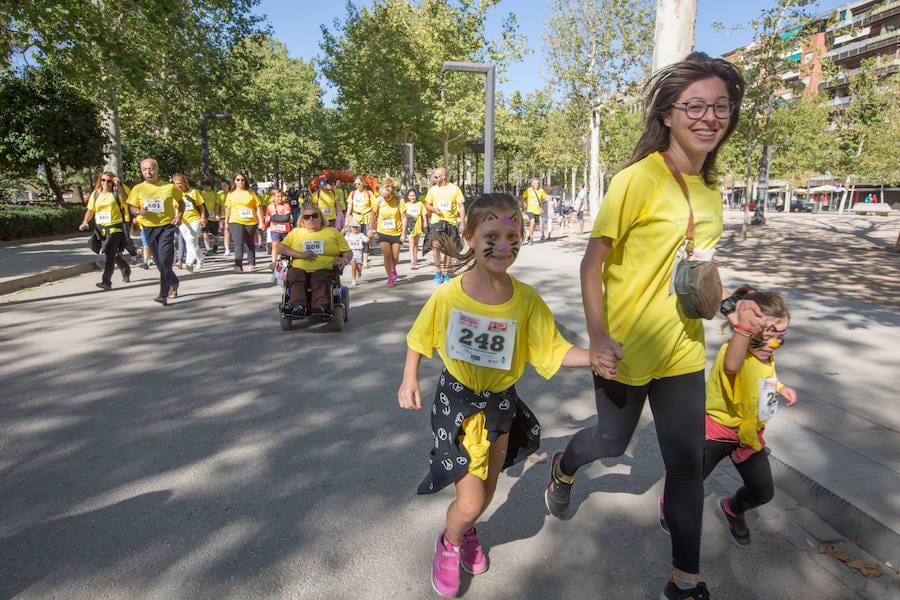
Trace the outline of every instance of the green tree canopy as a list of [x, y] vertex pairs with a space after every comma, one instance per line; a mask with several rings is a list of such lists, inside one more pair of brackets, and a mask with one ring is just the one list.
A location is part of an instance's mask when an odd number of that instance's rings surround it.
[[7, 74], [0, 78], [0, 168], [27, 180], [37, 178], [39, 172], [59, 203], [64, 201], [60, 178], [65, 170], [92, 167], [102, 163], [102, 148], [106, 136], [99, 123], [99, 115], [96, 105], [75, 87], [67, 82], [55, 71], [49, 68], [27, 69], [20, 75]]

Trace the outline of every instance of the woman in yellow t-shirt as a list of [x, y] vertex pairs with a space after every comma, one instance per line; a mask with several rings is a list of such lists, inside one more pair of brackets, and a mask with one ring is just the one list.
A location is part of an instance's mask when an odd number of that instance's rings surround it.
[[652, 75], [645, 89], [644, 128], [629, 165], [614, 177], [596, 220], [581, 267], [583, 301], [590, 344], [598, 418], [596, 424], [575, 434], [565, 449], [552, 457], [545, 501], [554, 517], [566, 515], [576, 470], [600, 458], [622, 455], [631, 439], [648, 395], [666, 473], [664, 493], [665, 517], [671, 531], [672, 573], [661, 597], [673, 600], [708, 595], [700, 576], [700, 540], [703, 504], [703, 463], [706, 354], [701, 320], [688, 318], [669, 289], [674, 266], [683, 249], [690, 209], [678, 179], [684, 179], [696, 227], [692, 257], [709, 259], [722, 231], [722, 208], [714, 173], [716, 154], [736, 127], [745, 85], [741, 72], [731, 63], [694, 52], [680, 62], [668, 65]]
[[[339, 230], [326, 225], [327, 221], [321, 209], [313, 203], [306, 202], [302, 205], [299, 226], [291, 230], [280, 243], [278, 252], [293, 258], [287, 273], [285, 282], [290, 291], [289, 304], [293, 313], [299, 315], [323, 315], [330, 309], [329, 284], [333, 277], [335, 267], [342, 268], [350, 262], [352, 252], [345, 238]], [[306, 296], [307, 280], [311, 289], [311, 294], [308, 305]]]
[[423, 203], [419, 202], [417, 191], [412, 187], [407, 193], [406, 211], [407, 215], [407, 224], [406, 231], [409, 241], [409, 248], [411, 260], [410, 267], [413, 270], [417, 269], [418, 245], [420, 237], [427, 228], [427, 215]]
[[89, 198], [83, 221], [79, 226], [79, 230], [87, 231], [89, 221], [93, 218], [97, 230], [102, 240], [100, 252], [106, 256], [101, 282], [96, 284], [98, 288], [109, 291], [112, 287], [112, 275], [117, 264], [122, 274], [122, 280], [126, 283], [130, 281], [131, 268], [122, 253], [126, 246], [126, 236], [125, 227], [129, 226], [127, 217], [128, 211], [125, 205], [127, 195], [117, 176], [107, 171], [101, 173]]
[[186, 256], [183, 264], [188, 272], [201, 269], [203, 262], [202, 256], [199, 251], [199, 238], [200, 228], [207, 223], [207, 211], [202, 197], [198, 191], [190, 187], [186, 176], [181, 173], [175, 173], [171, 179], [173, 184], [182, 191], [185, 207], [179, 231], [186, 249]]
[[264, 218], [259, 197], [249, 189], [246, 175], [241, 172], [236, 172], [232, 181], [232, 190], [227, 194], [225, 202], [225, 216], [233, 245], [234, 259], [233, 271], [237, 273], [243, 272], [243, 253], [246, 246], [248, 256], [248, 270], [252, 271], [256, 270], [256, 250], [257, 230], [264, 228]]
[[398, 182], [393, 178], [387, 177], [381, 182], [380, 189], [381, 194], [376, 208], [370, 213], [368, 238], [372, 241], [377, 231], [380, 246], [384, 259], [384, 267], [387, 274], [387, 286], [392, 288], [398, 277], [396, 266], [399, 261], [400, 247], [406, 237], [407, 218], [405, 202], [397, 195], [396, 190]]

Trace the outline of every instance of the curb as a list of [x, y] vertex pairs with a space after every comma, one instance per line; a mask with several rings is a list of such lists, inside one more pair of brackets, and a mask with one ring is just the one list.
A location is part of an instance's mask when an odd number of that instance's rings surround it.
[[772, 452], [769, 455], [772, 472], [777, 488], [785, 492], [801, 505], [820, 518], [851, 542], [857, 543], [872, 555], [896, 567], [900, 558], [900, 535], [798, 470], [785, 463]]
[[31, 275], [0, 281], [0, 295], [7, 294], [26, 288], [46, 283], [60, 280], [91, 272], [98, 269], [95, 261], [54, 269]]

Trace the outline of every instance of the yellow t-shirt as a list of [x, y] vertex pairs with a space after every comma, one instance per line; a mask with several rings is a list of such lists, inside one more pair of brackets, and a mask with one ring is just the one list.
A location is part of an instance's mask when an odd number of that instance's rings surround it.
[[309, 196], [309, 201], [319, 207], [328, 221], [332, 221], [336, 219], [337, 215], [337, 199], [333, 192], [329, 193], [324, 190], [320, 190], [313, 193]]
[[440, 213], [430, 213], [431, 224], [441, 221], [445, 221], [452, 225], [457, 226], [459, 219], [459, 206], [464, 205], [465, 199], [463, 194], [459, 187], [452, 183], [441, 186], [436, 185], [431, 187], [426, 195], [425, 203], [438, 209]]
[[201, 220], [201, 212], [199, 207], [204, 205], [204, 200], [200, 193], [196, 189], [191, 189], [184, 193], [185, 212], [183, 213], [182, 220], [185, 224], [191, 224]]
[[382, 199], [378, 204], [376, 220], [376, 231], [381, 234], [393, 236], [399, 236], [403, 233], [402, 226], [402, 216], [406, 214], [407, 210], [405, 201], [399, 198], [399, 204], [395, 200], [392, 204]]
[[[122, 203], [116, 200], [115, 194], [108, 192], [95, 192], [90, 195], [86, 209], [94, 211], [94, 221], [97, 226], [106, 226], [121, 225], [125, 219], [125, 213], [128, 209], [122, 205]], [[122, 227], [114, 228], [110, 227], [110, 232], [123, 231]]]
[[337, 204], [340, 209], [345, 213], [347, 208], [346, 200], [346, 196], [345, 191], [341, 188], [334, 188], [334, 192], [336, 196], [337, 200]]
[[762, 449], [757, 433], [769, 420], [759, 422], [759, 403], [760, 381], [770, 379], [777, 381], [777, 376], [775, 370], [774, 355], [770, 356], [767, 363], [762, 362], [748, 352], [744, 362], [740, 369], [735, 375], [733, 388], [724, 369], [724, 356], [729, 343], [725, 343], [720, 349], [710, 373], [706, 388], [706, 412], [715, 421], [727, 427], [738, 430], [740, 442], [757, 450]]
[[220, 190], [216, 192], [218, 203], [219, 215], [220, 219], [225, 219], [225, 211], [227, 196], [227, 192]]
[[171, 183], [163, 182], [152, 183], [144, 181], [134, 187], [128, 197], [127, 203], [140, 209], [148, 210], [142, 221], [142, 227], [157, 227], [171, 224], [177, 209], [177, 201], [184, 199], [181, 191]]
[[[654, 153], [618, 173], [612, 180], [595, 222], [591, 236], [612, 238], [612, 249], [605, 262], [602, 276], [605, 292], [603, 299], [605, 325], [610, 336], [623, 344], [624, 357], [615, 380], [631, 385], [642, 385], [654, 379], [701, 371], [705, 368], [704, 330], [700, 319], [689, 319], [680, 312], [675, 293], [668, 293], [676, 251], [683, 243], [689, 215], [688, 206], [679, 186], [658, 153]], [[718, 190], [706, 185], [700, 176], [683, 175], [690, 192], [695, 222], [695, 247], [702, 249], [713, 249], [722, 233], [722, 207]]]
[[246, 190], [235, 190], [227, 194], [225, 206], [230, 208], [229, 223], [234, 223], [247, 226], [258, 225], [258, 219], [257, 210], [260, 206], [258, 195]]
[[534, 214], [541, 214], [541, 202], [547, 198], [546, 192], [540, 188], [536, 191], [533, 187], [529, 187], [523, 194], [523, 198], [526, 203], [526, 212]]
[[219, 195], [214, 191], [211, 190], [207, 192], [203, 191], [198, 191], [199, 195], [203, 199], [203, 203], [207, 210], [207, 216], [208, 220], [214, 221], [218, 220], [220, 212]]
[[316, 259], [312, 261], [303, 259], [294, 258], [291, 263], [293, 267], [302, 269], [308, 272], [333, 268], [334, 257], [350, 250], [348, 243], [340, 231], [332, 227], [327, 226], [318, 231], [308, 231], [302, 226], [291, 230], [280, 243], [286, 245], [299, 252], [311, 250], [317, 253]]
[[368, 223], [368, 217], [372, 210], [377, 207], [374, 194], [368, 190], [361, 192], [357, 190], [353, 190], [350, 195], [350, 201], [352, 208], [352, 215], [362, 224]]
[[406, 203], [406, 212], [409, 225], [408, 228], [411, 232], [417, 230], [421, 232], [423, 220], [423, 216], [424, 208], [422, 203], [418, 201], [414, 202], [410, 202]]
[[[559, 369], [566, 354], [572, 346], [558, 331], [551, 311], [534, 289], [510, 276], [514, 289], [511, 300], [499, 305], [487, 305], [474, 300], [463, 291], [461, 280], [468, 275], [453, 278], [450, 285], [440, 286], [425, 304], [407, 335], [407, 343], [410, 349], [430, 359], [435, 348], [448, 371], [463, 384], [477, 392], [489, 391], [499, 392], [508, 388], [521, 378], [526, 364], [531, 364], [540, 375], [549, 379]], [[494, 330], [493, 322], [515, 321], [515, 338], [508, 370], [488, 367], [448, 356], [448, 333], [452, 309], [489, 320], [488, 329]], [[466, 341], [475, 344], [492, 344], [496, 341], [488, 334], [483, 340], [477, 334]]]

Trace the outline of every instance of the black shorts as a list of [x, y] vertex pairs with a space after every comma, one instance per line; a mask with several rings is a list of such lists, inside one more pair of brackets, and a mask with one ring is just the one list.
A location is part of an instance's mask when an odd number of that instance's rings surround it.
[[201, 228], [201, 233], [207, 233], [213, 235], [219, 235], [219, 222], [216, 220], [208, 220], [206, 226]]
[[381, 233], [376, 233], [378, 243], [401, 244], [401, 236], [394, 236]]
[[540, 220], [541, 216], [541, 214], [539, 213], [535, 213], [527, 212], [527, 217], [528, 215], [529, 220]]

